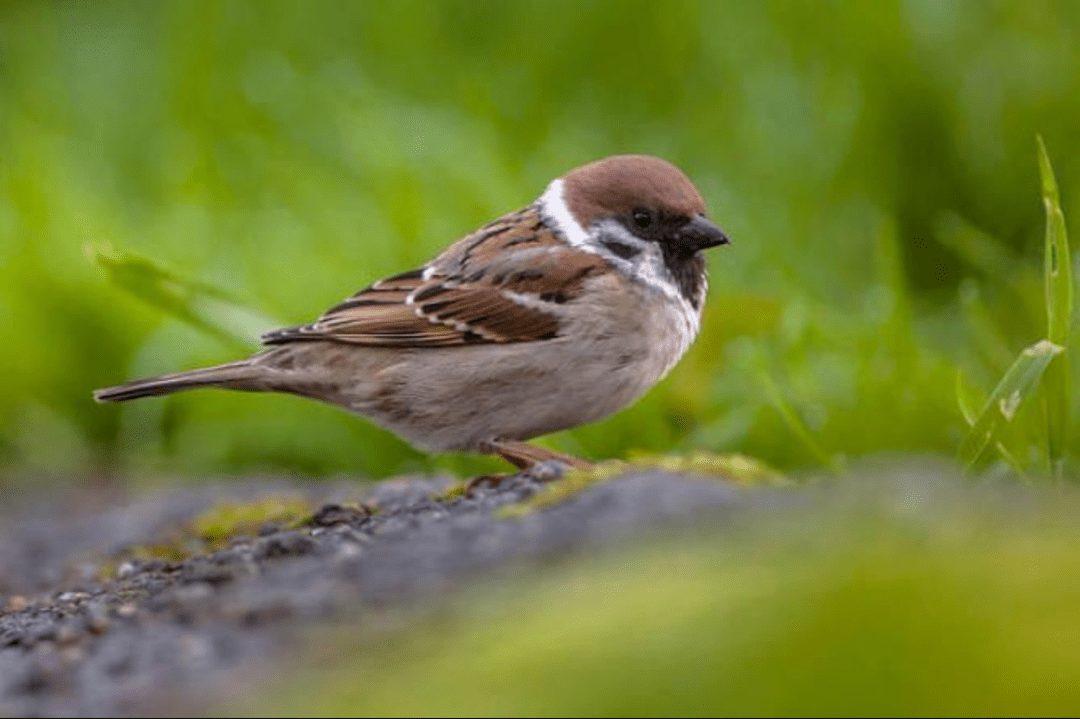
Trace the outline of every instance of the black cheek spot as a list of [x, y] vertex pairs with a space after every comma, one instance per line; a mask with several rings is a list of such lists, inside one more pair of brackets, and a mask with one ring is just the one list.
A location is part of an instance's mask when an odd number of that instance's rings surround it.
[[564, 304], [567, 300], [566, 295], [560, 291], [548, 292], [540, 295], [541, 301], [550, 302], [557, 304]]
[[623, 243], [612, 240], [606, 240], [601, 243], [614, 254], [623, 259], [629, 259], [640, 253], [639, 249]]

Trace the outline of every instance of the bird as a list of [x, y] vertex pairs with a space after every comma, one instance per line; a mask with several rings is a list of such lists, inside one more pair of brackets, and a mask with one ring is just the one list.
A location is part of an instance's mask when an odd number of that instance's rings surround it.
[[117, 402], [199, 388], [284, 392], [334, 404], [389, 430], [424, 452], [461, 451], [499, 456], [521, 471], [555, 462], [559, 469], [591, 466], [585, 460], [527, 443], [529, 439], [600, 420], [633, 403], [670, 371], [698, 335], [708, 284], [705, 250], [730, 243], [728, 236], [708, 218], [704, 199], [689, 178], [671, 162], [648, 155], [616, 155], [582, 165], [551, 181], [537, 200], [458, 239], [423, 267], [379, 280], [327, 310], [313, 322], [271, 331], [260, 338], [266, 348], [248, 358], [220, 365], [135, 380], [93, 392], [97, 402]]

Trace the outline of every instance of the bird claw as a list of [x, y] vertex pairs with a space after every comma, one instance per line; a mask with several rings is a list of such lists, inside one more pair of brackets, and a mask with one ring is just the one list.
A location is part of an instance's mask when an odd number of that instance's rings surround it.
[[[538, 482], [549, 482], [561, 479], [570, 468], [566, 463], [553, 459], [533, 463], [527, 468], [519, 473]], [[463, 492], [467, 496], [471, 495], [474, 490], [482, 486], [493, 489], [497, 488], [505, 481], [516, 475], [500, 474], [489, 474], [474, 478], [465, 484]]]
[[489, 474], [476, 477], [466, 483], [463, 490], [464, 496], [470, 496], [476, 488], [483, 486], [493, 489], [497, 488], [500, 484], [513, 475], [501, 474]]

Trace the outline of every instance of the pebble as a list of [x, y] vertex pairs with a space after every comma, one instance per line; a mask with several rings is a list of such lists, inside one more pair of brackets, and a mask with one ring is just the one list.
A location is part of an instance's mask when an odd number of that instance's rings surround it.
[[255, 544], [253, 553], [256, 559], [267, 559], [290, 556], [300, 556], [312, 553], [317, 549], [318, 545], [310, 536], [298, 531], [286, 531], [262, 538]]
[[104, 634], [111, 627], [111, 621], [106, 608], [100, 604], [91, 604], [86, 609], [86, 625], [88, 630], [92, 633], [99, 635]]
[[541, 482], [549, 482], [559, 479], [565, 474], [567, 467], [565, 464], [556, 460], [549, 460], [535, 465], [529, 470], [529, 475], [533, 478]]
[[66, 620], [59, 628], [56, 632], [56, 641], [58, 645], [63, 646], [71, 645], [78, 641], [82, 636], [82, 632], [81, 628], [77, 626], [75, 620]]
[[133, 617], [138, 614], [139, 610], [137, 606], [133, 604], [122, 604], [116, 610], [117, 616], [127, 618]]
[[196, 583], [207, 583], [217, 585], [233, 580], [238, 572], [235, 568], [215, 563], [210, 560], [201, 558], [182, 570], [182, 581]]
[[372, 514], [365, 506], [359, 509], [338, 504], [329, 503], [322, 506], [313, 514], [310, 521], [318, 527], [324, 527], [353, 522], [360, 522]]
[[59, 655], [62, 664], [66, 666], [70, 666], [78, 664], [85, 658], [86, 653], [81, 646], [67, 646], [60, 650]]
[[338, 561], [344, 561], [360, 555], [362, 552], [361, 548], [355, 544], [351, 543], [342, 543], [334, 553], [334, 559]]

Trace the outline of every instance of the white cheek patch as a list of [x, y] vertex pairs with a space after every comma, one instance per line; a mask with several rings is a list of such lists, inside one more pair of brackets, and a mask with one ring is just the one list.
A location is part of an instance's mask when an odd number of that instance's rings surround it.
[[640, 259], [636, 263], [637, 274], [648, 284], [659, 290], [672, 299], [680, 299], [681, 295], [677, 289], [665, 263], [659, 246], [654, 244], [640, 255]]
[[[644, 240], [635, 236], [621, 223], [613, 219], [605, 219], [596, 223], [593, 228], [593, 232], [586, 241], [586, 249], [604, 257], [612, 264], [622, 269], [632, 277], [646, 284], [674, 300], [680, 300], [681, 296], [666, 265], [659, 245], [655, 242]], [[625, 258], [616, 255], [604, 245], [604, 241], [614, 241], [637, 251], [632, 256]]]
[[565, 200], [565, 188], [564, 181], [560, 178], [551, 182], [537, 202], [538, 207], [543, 218], [555, 231], [563, 235], [571, 246], [581, 248], [585, 247], [589, 236], [571, 212]]

